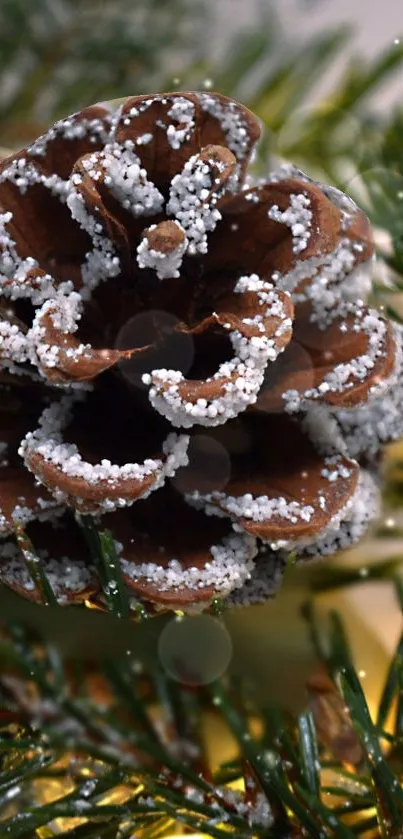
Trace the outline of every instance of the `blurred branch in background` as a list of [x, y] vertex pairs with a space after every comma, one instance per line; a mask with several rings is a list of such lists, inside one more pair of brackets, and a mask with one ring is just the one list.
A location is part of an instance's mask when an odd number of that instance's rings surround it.
[[194, 58], [208, 22], [207, 7], [201, 0], [123, 0], [35, 0], [3, 0], [0, 10], [0, 127], [2, 145], [18, 145], [38, 134], [56, 118], [70, 113], [96, 101], [158, 89], [163, 75], [169, 65], [176, 63], [179, 52], [184, 63]]
[[[260, 167], [265, 169], [272, 154], [292, 161], [315, 176], [344, 186], [357, 172], [390, 162], [382, 159], [383, 122], [372, 106], [371, 98], [403, 65], [403, 45], [398, 41], [372, 62], [350, 57], [352, 33], [348, 26], [320, 33], [301, 43], [282, 28], [271, 3], [262, 4], [256, 20], [228, 35], [219, 5], [207, 0], [75, 0], [3, 0], [0, 11], [0, 145], [20, 146], [49, 126], [52, 121], [94, 102], [140, 93], [177, 88], [188, 89], [213, 88], [245, 103], [265, 122], [266, 134], [260, 150]], [[398, 131], [403, 116], [397, 112], [389, 129], [388, 143], [399, 156]], [[317, 94], [317, 88], [330, 69], [332, 78], [326, 93]]]
[[390, 115], [380, 114], [374, 106], [374, 95], [394, 79], [403, 66], [403, 45], [398, 38], [373, 61], [351, 56], [352, 30], [346, 26], [330, 31], [325, 30], [301, 42], [283, 27], [271, 3], [262, 4], [255, 20], [227, 35], [220, 5], [208, 0], [61, 0], [4, 0], [0, 8], [0, 146], [18, 147], [41, 134], [54, 120], [97, 101], [159, 90], [213, 88], [245, 103], [262, 119], [265, 128], [256, 165], [256, 173], [264, 173], [280, 159], [291, 161], [315, 178], [338, 185], [358, 201], [376, 228], [388, 232], [379, 245], [380, 255], [390, 271], [388, 288], [382, 280], [377, 289], [377, 303], [400, 321], [403, 311], [400, 295], [403, 288], [403, 213], [395, 212], [403, 200], [403, 156], [401, 150], [403, 110], [399, 105]]
[[[266, 130], [260, 149], [260, 168], [267, 171], [270, 154], [293, 162], [315, 177], [344, 187], [356, 173], [390, 162], [383, 159], [385, 122], [373, 107], [372, 96], [403, 67], [403, 45], [399, 41], [388, 48], [373, 62], [350, 56], [351, 29], [343, 27], [331, 32], [325, 31], [302, 43], [295, 39], [291, 41], [280, 33], [275, 19], [271, 18], [255, 28], [236, 36], [219, 66], [208, 68], [215, 88], [244, 102], [262, 119]], [[317, 85], [343, 55], [345, 60], [340, 74], [331, 83], [325, 95], [316, 96]], [[396, 138], [395, 122], [401, 124], [401, 112], [397, 111], [388, 130]], [[189, 71], [190, 79], [195, 86], [200, 85], [201, 78]]]

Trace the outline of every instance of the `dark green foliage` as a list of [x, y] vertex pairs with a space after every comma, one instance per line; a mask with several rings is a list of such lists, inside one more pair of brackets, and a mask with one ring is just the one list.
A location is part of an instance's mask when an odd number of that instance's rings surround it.
[[[108, 662], [86, 679], [65, 662], [53, 646], [34, 645], [35, 639], [20, 625], [3, 626], [0, 647], [4, 673], [0, 680], [0, 700], [3, 725], [0, 731], [0, 836], [10, 839], [28, 839], [34, 830], [60, 817], [85, 817], [85, 824], [71, 829], [65, 836], [96, 839], [100, 836], [130, 836], [135, 832], [146, 839], [164, 835], [173, 819], [216, 838], [302, 836], [316, 838], [332, 836], [347, 839], [364, 835], [370, 826], [376, 828], [375, 836], [394, 838], [403, 819], [403, 771], [401, 694], [401, 641], [392, 660], [384, 687], [377, 720], [372, 721], [340, 618], [332, 613], [327, 638], [318, 632], [312, 601], [304, 609], [321, 664], [331, 678], [347, 720], [362, 748], [362, 760], [355, 768], [334, 758], [330, 746], [322, 743], [314, 705], [294, 719], [279, 709], [259, 705], [246, 687], [223, 680], [203, 689], [190, 689], [170, 680], [158, 663], [145, 673], [131, 660]], [[212, 706], [233, 734], [239, 751], [237, 758], [211, 775], [205, 756], [201, 719]], [[67, 778], [71, 787], [50, 803], [35, 803], [35, 788], [40, 800], [39, 780]], [[248, 790], [227, 796], [224, 784], [244, 778]], [[392, 734], [384, 732], [384, 725], [397, 699], [398, 705]], [[126, 787], [125, 801], [103, 801], [121, 785]], [[250, 719], [260, 719], [261, 734], [253, 735]], [[156, 727], [153, 709], [158, 703], [160, 723]], [[402, 600], [401, 584], [396, 580], [397, 597]], [[332, 769], [331, 784], [322, 771]], [[270, 806], [271, 818], [265, 817], [265, 802]], [[248, 811], [243, 806], [247, 799], [253, 802]], [[47, 836], [55, 836], [50, 825]]]
[[64, 116], [92, 103], [126, 95], [158, 90], [167, 65], [176, 66], [176, 56], [180, 50], [182, 65], [194, 54], [208, 18], [203, 0], [134, 0], [34, 0], [4, 0], [0, 6], [0, 145], [18, 144], [32, 138], [56, 118]]

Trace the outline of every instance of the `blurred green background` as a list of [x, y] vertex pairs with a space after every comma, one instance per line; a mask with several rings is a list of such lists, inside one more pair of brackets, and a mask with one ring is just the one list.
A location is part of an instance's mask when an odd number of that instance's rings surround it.
[[[392, 106], [385, 112], [384, 101], [391, 102], [391, 90], [401, 94], [403, 43], [396, 37], [381, 38], [377, 55], [371, 38], [370, 58], [359, 46], [366, 0], [339, 1], [332, 0], [202, 0], [35, 0], [0, 0], [0, 144], [4, 147], [18, 147], [35, 137], [55, 120], [93, 102], [160, 90], [213, 88], [241, 100], [263, 119], [267, 129], [260, 160], [265, 167], [269, 153], [283, 156], [330, 180], [344, 182], [366, 167], [389, 165], [382, 132], [387, 122], [396, 125], [399, 109]], [[386, 20], [395, 5], [394, 0], [383, 3]], [[348, 23], [343, 21], [343, 1], [348, 15]]]
[[[393, 243], [389, 264], [403, 275], [403, 215], [396, 216], [395, 203], [388, 200], [390, 192], [403, 177], [403, 154], [402, 150], [403, 108], [389, 96], [391, 88], [402, 79], [403, 46], [398, 37], [388, 39], [378, 53], [368, 58], [354, 46], [354, 31], [350, 25], [326, 26], [326, 12], [332, 0], [296, 0], [301, 28], [292, 14], [278, 13], [272, 0], [240, 4], [235, 0], [148, 0], [0, 0], [0, 147], [17, 149], [46, 129], [53, 121], [91, 103], [139, 93], [179, 89], [213, 89], [241, 100], [261, 118], [267, 128], [256, 165], [261, 174], [279, 159], [291, 160], [310, 174], [341, 186], [357, 196], [379, 229], [386, 228]], [[297, 572], [275, 603], [235, 613], [228, 618], [234, 650], [234, 666], [259, 678], [262, 689], [288, 696], [312, 665], [308, 642], [297, 613], [304, 591], [304, 572]], [[24, 602], [5, 590], [0, 591], [0, 607], [4, 616], [26, 619], [60, 644], [68, 655], [94, 656], [123, 654], [127, 650], [155, 655], [161, 626], [170, 618], [156, 619], [141, 627], [87, 611], [40, 608]], [[370, 648], [373, 661], [365, 665], [380, 669], [375, 639]], [[357, 13], [358, 34], [362, 21]], [[314, 12], [316, 25], [309, 23]]]

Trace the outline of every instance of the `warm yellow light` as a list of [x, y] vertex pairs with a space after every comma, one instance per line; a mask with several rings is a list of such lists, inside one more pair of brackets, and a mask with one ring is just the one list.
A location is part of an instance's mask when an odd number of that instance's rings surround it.
[[[195, 834], [190, 834], [186, 833], [186, 839], [212, 839], [207, 834], [203, 834], [199, 833]], [[166, 838], [167, 839], [183, 839], [184, 833], [177, 833], [173, 834], [169, 834]]]
[[140, 784], [135, 788], [133, 788], [122, 785], [115, 787], [101, 798], [98, 801], [99, 806], [101, 806], [126, 803], [124, 802], [133, 795], [140, 795], [144, 790], [144, 786]]
[[88, 609], [96, 611], [101, 611], [101, 612], [105, 611], [101, 606], [95, 603], [88, 599], [83, 602]]
[[[34, 781], [33, 785], [35, 792], [35, 802], [38, 804], [45, 804], [50, 803], [60, 798], [74, 790], [74, 782], [66, 776], [59, 779], [47, 779], [43, 781]], [[39, 828], [37, 832], [39, 839], [50, 839], [54, 834], [54, 829], [59, 834], [69, 831], [86, 823], [86, 817], [61, 817], [54, 820], [50, 825]], [[120, 785], [111, 790], [98, 800], [98, 804], [100, 807], [113, 804], [122, 804], [134, 794], [140, 794], [144, 789], [142, 785], [138, 785], [136, 788]], [[85, 776], [94, 777], [92, 772], [85, 768], [81, 774]]]

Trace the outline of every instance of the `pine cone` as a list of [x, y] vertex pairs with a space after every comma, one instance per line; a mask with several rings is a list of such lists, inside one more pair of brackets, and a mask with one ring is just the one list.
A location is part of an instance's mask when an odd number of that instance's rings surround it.
[[371, 232], [367, 220], [350, 199], [331, 187], [320, 186], [289, 165], [257, 184], [245, 173], [260, 133], [257, 119], [238, 103], [211, 93], [178, 93], [130, 98], [120, 107], [94, 106], [57, 123], [28, 148], [4, 160], [0, 167], [1, 278], [0, 346], [2, 391], [1, 580], [29, 598], [41, 597], [14, 539], [15, 526], [25, 527], [60, 603], [103, 597], [77, 519], [86, 514], [113, 533], [125, 582], [132, 594], [157, 608], [203, 608], [217, 596], [239, 604], [261, 601], [277, 588], [289, 550], [304, 558], [333, 552], [359, 538], [378, 509], [377, 454], [382, 443], [400, 434], [400, 329], [364, 303], [370, 287]]

